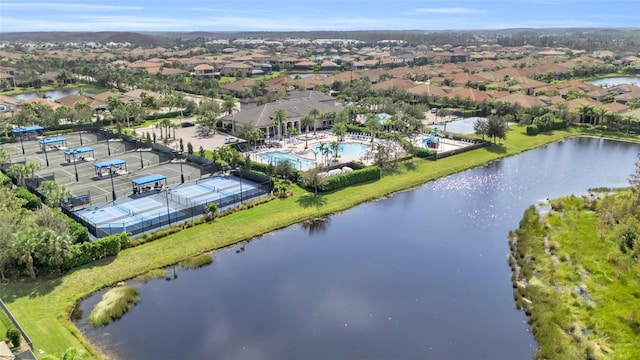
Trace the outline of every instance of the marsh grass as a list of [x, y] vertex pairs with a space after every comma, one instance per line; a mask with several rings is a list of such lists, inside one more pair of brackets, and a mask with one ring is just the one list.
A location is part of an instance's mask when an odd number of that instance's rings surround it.
[[122, 317], [134, 305], [140, 301], [138, 290], [131, 286], [119, 286], [110, 290], [103, 295], [102, 299], [93, 309], [89, 317], [89, 323], [94, 327], [106, 325], [112, 320], [116, 320]]
[[201, 254], [184, 260], [180, 263], [181, 269], [195, 269], [203, 267], [212, 263], [213, 261], [213, 255], [209, 253], [204, 253], [206, 254]]
[[165, 277], [165, 275], [166, 271], [164, 269], [160, 268], [161, 269], [155, 269], [148, 271], [142, 275], [138, 276], [138, 279], [145, 283], [152, 279], [160, 279]]
[[[606, 233], [602, 236], [597, 214], [589, 203], [580, 198], [572, 196], [554, 200], [556, 210], [541, 218], [533, 208], [526, 211], [514, 238], [509, 241], [515, 245], [512, 257], [526, 259], [517, 263], [521, 267], [515, 281], [527, 280], [529, 286], [519, 286], [514, 283], [514, 298], [517, 306], [526, 312], [533, 334], [539, 344], [535, 359], [640, 359], [640, 346], [637, 346], [640, 333], [640, 322], [636, 321], [639, 308], [640, 284], [636, 279], [640, 276], [640, 269], [630, 257], [622, 254], [616, 241]], [[551, 253], [545, 253], [544, 240], [548, 236]], [[553, 256], [560, 260], [554, 263]]]

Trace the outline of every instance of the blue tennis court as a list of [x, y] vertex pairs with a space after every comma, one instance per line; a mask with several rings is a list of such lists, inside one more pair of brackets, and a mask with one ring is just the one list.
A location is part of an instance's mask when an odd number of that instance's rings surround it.
[[77, 211], [77, 213], [89, 221], [95, 224], [98, 224], [125, 217], [130, 216], [129, 210], [114, 206], [106, 206], [99, 208], [89, 208]]
[[[151, 191], [144, 194], [138, 194], [134, 193], [132, 197], [118, 201], [105, 204], [99, 208], [80, 209], [75, 212], [90, 228], [94, 228], [96, 237], [101, 237], [122, 232], [127, 232], [134, 235], [152, 231], [161, 227], [202, 215], [206, 209], [205, 204], [216, 202], [221, 209], [270, 193], [270, 189], [263, 184], [259, 184], [251, 180], [228, 176], [213, 176], [193, 182], [184, 183], [161, 191]], [[148, 181], [145, 176], [139, 181]], [[151, 182], [156, 182], [154, 177]]]

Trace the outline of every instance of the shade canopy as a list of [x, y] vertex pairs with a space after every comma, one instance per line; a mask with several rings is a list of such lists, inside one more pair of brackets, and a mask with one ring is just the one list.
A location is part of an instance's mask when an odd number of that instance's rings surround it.
[[96, 169], [109, 168], [115, 166], [123, 165], [126, 164], [126, 161], [118, 159], [113, 159], [115, 160], [111, 160], [97, 163], [94, 164], [94, 168]]
[[149, 183], [153, 183], [166, 180], [166, 176], [165, 176], [158, 174], [152, 174], [150, 175], [149, 175], [138, 178], [132, 180], [133, 185], [137, 186], [141, 186]]
[[90, 147], [79, 147], [81, 148], [77, 148], [64, 151], [64, 155], [77, 155], [85, 153], [89, 153], [94, 151], [94, 149]]
[[57, 143], [66, 142], [66, 138], [62, 137], [50, 137], [52, 138], [47, 138], [39, 140], [39, 143], [42, 145], [48, 145]]
[[10, 130], [14, 134], [21, 134], [31, 132], [41, 131], [45, 129], [41, 126], [28, 126], [26, 127], [22, 127]]

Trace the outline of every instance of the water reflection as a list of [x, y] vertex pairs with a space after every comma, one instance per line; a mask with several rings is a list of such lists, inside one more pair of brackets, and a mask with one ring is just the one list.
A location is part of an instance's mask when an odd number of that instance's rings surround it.
[[309, 236], [318, 235], [326, 232], [330, 225], [331, 220], [330, 217], [324, 217], [320, 218], [316, 218], [305, 221], [301, 223], [302, 228], [306, 230]]

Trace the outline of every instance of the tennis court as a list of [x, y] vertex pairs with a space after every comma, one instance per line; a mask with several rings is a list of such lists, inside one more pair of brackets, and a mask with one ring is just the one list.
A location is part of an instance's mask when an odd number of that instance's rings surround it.
[[140, 196], [131, 196], [96, 207], [81, 209], [74, 212], [97, 238], [122, 232], [126, 232], [135, 235], [158, 229], [158, 228], [202, 215], [209, 203], [215, 202], [220, 210], [254, 198], [267, 195], [270, 190], [269, 185], [259, 184], [253, 181], [230, 175], [218, 175], [166, 188], [164, 191], [153, 192]]

